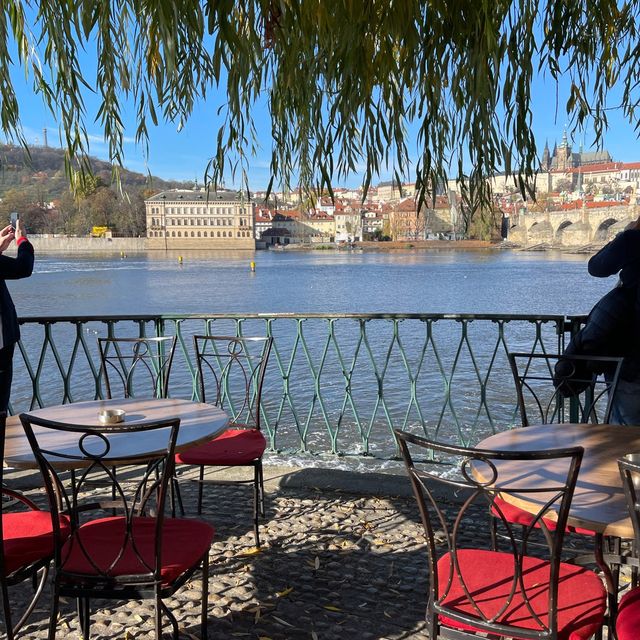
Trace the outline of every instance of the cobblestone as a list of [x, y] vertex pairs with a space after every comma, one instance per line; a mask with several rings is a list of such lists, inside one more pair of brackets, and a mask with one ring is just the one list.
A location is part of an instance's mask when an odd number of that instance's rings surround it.
[[[364, 496], [349, 489], [348, 477], [342, 473], [341, 491], [327, 486], [318, 490], [288, 482], [267, 483], [267, 514], [261, 525], [262, 550], [256, 554], [251, 523], [252, 493], [251, 485], [207, 485], [202, 517], [214, 523], [216, 534], [210, 557], [208, 612], [208, 633], [210, 640], [428, 640], [424, 622], [427, 588], [427, 559], [417, 507], [411, 495], [396, 497], [383, 495], [375, 481], [369, 484], [379, 494]], [[153, 638], [153, 608], [150, 601], [127, 602], [92, 601], [92, 639], [144, 640]], [[199, 602], [202, 586], [199, 573], [165, 602], [177, 618], [183, 640], [199, 639]], [[31, 640], [46, 638], [49, 619], [48, 589], [19, 637]], [[57, 638], [81, 640], [74, 601], [62, 601]], [[28, 598], [31, 586], [25, 583], [10, 590], [13, 608], [16, 612]], [[181, 483], [185, 508], [195, 513], [195, 485], [184, 479]], [[487, 519], [484, 509], [463, 535], [471, 540], [487, 527]], [[35, 499], [42, 496], [36, 480], [26, 494]], [[170, 627], [167, 621], [164, 638], [170, 638]]]
[[[216, 536], [210, 557], [208, 628], [210, 640], [245, 638], [249, 640], [425, 639], [424, 618], [426, 599], [426, 558], [416, 506], [410, 497], [367, 497], [338, 491], [280, 487], [267, 494], [267, 513], [261, 528], [263, 547], [260, 553], [253, 553], [253, 535], [251, 527], [252, 489], [245, 485], [207, 485], [203, 516], [216, 526]], [[153, 606], [145, 601], [126, 603], [92, 601], [92, 638], [153, 638]], [[199, 638], [198, 598], [201, 592], [201, 578], [199, 574], [167, 601], [179, 622], [182, 639]], [[48, 588], [21, 637], [34, 640], [46, 637], [49, 605]], [[81, 639], [73, 601], [63, 601], [57, 638]], [[15, 611], [27, 599], [31, 586], [24, 584], [12, 588], [11, 597]], [[185, 507], [195, 510], [195, 486], [188, 482], [182, 482]], [[170, 626], [166, 624], [165, 637], [170, 637]], [[31, 489], [27, 495], [37, 495], [37, 489]]]

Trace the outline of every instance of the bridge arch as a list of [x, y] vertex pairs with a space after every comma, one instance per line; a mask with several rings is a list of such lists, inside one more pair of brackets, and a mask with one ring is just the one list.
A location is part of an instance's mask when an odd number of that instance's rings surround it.
[[564, 220], [558, 227], [554, 235], [554, 240], [561, 243], [563, 234], [565, 230], [573, 224], [572, 220]]
[[607, 218], [606, 220], [602, 221], [596, 230], [594, 234], [594, 241], [604, 241], [608, 239], [609, 234], [608, 232], [610, 227], [614, 224], [618, 222], [618, 220], [614, 218]]

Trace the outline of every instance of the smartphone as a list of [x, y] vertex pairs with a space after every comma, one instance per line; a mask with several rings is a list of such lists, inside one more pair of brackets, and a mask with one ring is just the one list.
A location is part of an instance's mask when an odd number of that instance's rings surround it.
[[10, 223], [14, 230], [16, 229], [17, 223], [19, 219], [19, 213], [17, 212], [12, 212], [10, 215]]

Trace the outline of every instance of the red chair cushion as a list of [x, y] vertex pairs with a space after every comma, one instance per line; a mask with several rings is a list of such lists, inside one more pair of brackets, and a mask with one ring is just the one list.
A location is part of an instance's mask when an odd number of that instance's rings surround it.
[[253, 429], [229, 429], [216, 438], [202, 445], [196, 446], [176, 455], [176, 462], [191, 465], [231, 466], [250, 464], [262, 456], [266, 448], [266, 440], [260, 431]]
[[618, 606], [618, 614], [616, 620], [616, 628], [618, 640], [637, 640], [640, 636], [640, 587], [630, 591], [623, 596]]
[[[502, 519], [495, 506], [499, 506], [505, 520], [510, 523], [521, 525], [526, 527], [530, 526], [534, 519], [534, 515], [506, 501], [497, 495], [491, 508], [492, 515], [497, 518]], [[591, 530], [572, 526], [566, 526], [566, 532], [575, 533], [588, 536], [594, 536], [595, 532]], [[556, 530], [556, 524], [552, 519], [542, 518], [550, 531]], [[535, 527], [540, 527], [537, 523]]]
[[[155, 568], [155, 536], [156, 518], [138, 517], [133, 519], [133, 538], [128, 540], [120, 558], [125, 536], [125, 519], [121, 517], [109, 517], [86, 522], [66, 541], [61, 554], [62, 570], [70, 572], [89, 575], [101, 575], [87, 558], [91, 559], [100, 571], [112, 577], [126, 575], [147, 574]], [[194, 566], [209, 549], [214, 535], [214, 528], [201, 520], [168, 518], [164, 520], [162, 536], [161, 581], [163, 587], [169, 586], [179, 577]]]
[[[506, 553], [472, 549], [462, 549], [456, 552], [462, 578], [479, 608], [488, 619], [497, 614], [497, 622], [516, 626], [521, 628], [539, 631], [541, 626], [531, 615], [526, 605], [520, 588], [516, 588], [512, 601], [505, 611], [498, 615], [508, 599], [514, 578], [514, 555]], [[558, 640], [587, 640], [602, 626], [606, 605], [606, 590], [600, 578], [590, 569], [561, 562], [559, 573], [558, 606]], [[532, 609], [544, 624], [548, 624], [549, 596], [549, 562], [526, 555], [523, 559], [523, 581]], [[457, 612], [479, 617], [465, 593], [459, 575], [454, 571], [451, 586], [442, 603], [446, 607]], [[449, 579], [451, 562], [451, 556], [447, 553], [438, 562], [438, 574], [440, 593], [444, 593]], [[466, 630], [476, 630], [477, 628], [448, 618], [442, 614], [440, 620], [445, 626]]]
[[[5, 575], [10, 575], [17, 570], [30, 565], [53, 555], [54, 547], [53, 525], [50, 512], [37, 510], [3, 513], [2, 520], [3, 547], [5, 566]], [[68, 517], [60, 516], [60, 529], [63, 540], [68, 537], [70, 529]]]

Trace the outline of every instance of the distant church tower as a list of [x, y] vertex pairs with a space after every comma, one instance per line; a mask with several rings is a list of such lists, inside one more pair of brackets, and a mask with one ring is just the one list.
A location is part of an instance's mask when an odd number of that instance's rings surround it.
[[548, 141], [545, 141], [545, 145], [542, 157], [541, 167], [543, 171], [548, 171], [551, 167], [551, 158], [549, 149], [548, 145]]
[[562, 141], [557, 151], [557, 168], [561, 170], [566, 170], [572, 166], [571, 152], [571, 148], [568, 143], [567, 135], [565, 130], [563, 134]]
[[43, 139], [44, 147], [47, 148], [48, 146], [47, 129], [45, 128], [47, 127], [43, 128]]

